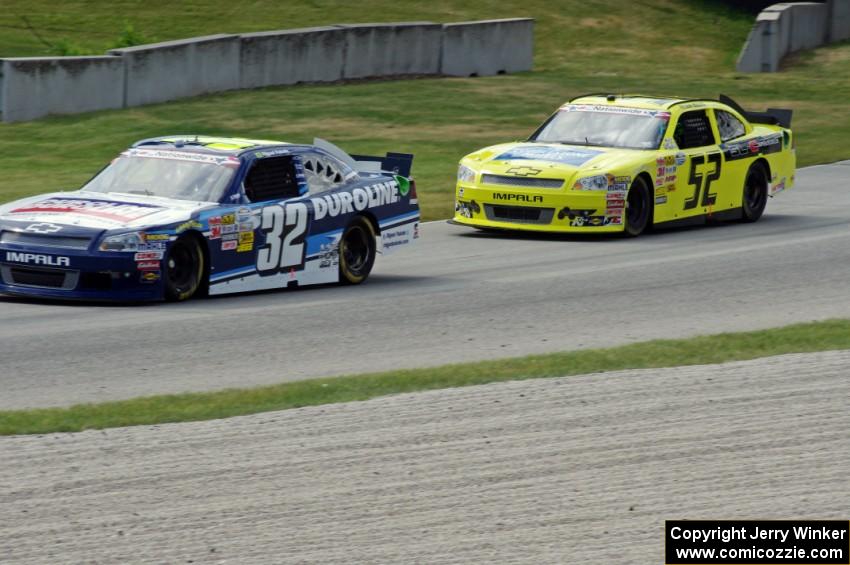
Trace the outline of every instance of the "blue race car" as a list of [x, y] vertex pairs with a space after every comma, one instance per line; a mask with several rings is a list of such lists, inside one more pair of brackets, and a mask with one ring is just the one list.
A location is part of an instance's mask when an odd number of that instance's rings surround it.
[[384, 157], [352, 156], [326, 141], [316, 139], [313, 145], [287, 144], [283, 142], [195, 136], [171, 136], [138, 141], [77, 191], [39, 195], [0, 206], [0, 292], [48, 298], [110, 300], [185, 300], [200, 294], [217, 294], [339, 282], [358, 285], [369, 276], [377, 253], [387, 254], [418, 239], [419, 210], [414, 180], [409, 179], [413, 155], [389, 153]]

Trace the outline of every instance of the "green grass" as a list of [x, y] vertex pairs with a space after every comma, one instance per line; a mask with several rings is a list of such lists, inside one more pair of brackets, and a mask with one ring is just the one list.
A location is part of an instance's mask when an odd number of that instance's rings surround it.
[[354, 153], [406, 151], [416, 154], [414, 168], [424, 219], [445, 218], [451, 213], [455, 165], [461, 156], [482, 146], [525, 137], [556, 107], [571, 96], [593, 91], [639, 92], [713, 98], [723, 91], [756, 110], [768, 106], [793, 108], [800, 166], [850, 158], [850, 112], [846, 112], [846, 93], [850, 91], [850, 43], [833, 46], [796, 58], [784, 73], [745, 75], [734, 72], [734, 61], [752, 24], [753, 16], [706, 0], [642, 0], [626, 2], [571, 0], [529, 0], [520, 4], [483, 0], [473, 3], [450, 0], [427, 2], [370, 1], [364, 4], [337, 0], [254, 1], [246, 5], [218, 0], [92, 2], [88, 1], [6, 0], [0, 15], [0, 55], [42, 55], [49, 49], [26, 28], [22, 15], [47, 43], [62, 41], [83, 51], [100, 52], [117, 40], [128, 24], [140, 35], [157, 41], [221, 32], [242, 32], [344, 22], [432, 20], [440, 22], [497, 17], [535, 16], [535, 71], [516, 75], [467, 79], [429, 79], [288, 87], [229, 93], [160, 105], [0, 125], [0, 202], [51, 190], [75, 188], [131, 142], [144, 137], [174, 133], [237, 135], [308, 142], [315, 136], [327, 138]]
[[433, 368], [406, 370], [301, 381], [260, 388], [206, 393], [155, 396], [100, 404], [85, 404], [71, 407], [17, 411], [0, 411], [0, 435], [53, 433], [126, 426], [205, 420], [315, 405], [361, 400], [399, 393], [467, 386], [501, 381], [564, 376], [628, 369], [652, 368], [715, 363], [750, 359], [787, 353], [850, 349], [850, 320], [832, 320], [753, 332], [731, 333], [677, 340], [658, 340], [611, 348], [576, 351], [484, 362], [449, 365]]

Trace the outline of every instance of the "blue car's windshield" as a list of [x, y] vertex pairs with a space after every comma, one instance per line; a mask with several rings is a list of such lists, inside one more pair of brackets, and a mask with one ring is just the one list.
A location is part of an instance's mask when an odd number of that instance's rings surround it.
[[184, 200], [211, 202], [219, 202], [230, 182], [239, 163], [235, 158], [193, 153], [185, 153], [162, 150], [136, 149], [125, 152], [86, 184], [81, 189], [89, 192], [140, 194]]
[[530, 141], [638, 149], [657, 149], [665, 133], [670, 117], [668, 112], [623, 107], [582, 104], [569, 104], [562, 107], [541, 129]]

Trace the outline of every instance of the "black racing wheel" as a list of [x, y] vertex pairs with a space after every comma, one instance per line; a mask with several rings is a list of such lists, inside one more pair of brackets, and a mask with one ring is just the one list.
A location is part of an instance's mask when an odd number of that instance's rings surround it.
[[196, 294], [203, 281], [204, 265], [204, 257], [198, 241], [192, 237], [182, 237], [173, 243], [165, 259], [164, 273], [165, 299], [171, 301], [182, 301], [187, 300]]
[[626, 236], [632, 237], [636, 237], [645, 231], [652, 222], [653, 203], [651, 191], [644, 178], [639, 176], [635, 179], [630, 188], [626, 199], [625, 208], [625, 221], [624, 232]]
[[742, 210], [741, 219], [745, 222], [756, 222], [762, 215], [766, 206], [768, 195], [768, 178], [767, 173], [764, 167], [761, 163], [754, 163], [748, 170], [743, 189], [742, 202]]
[[341, 237], [339, 245], [339, 277], [341, 282], [345, 284], [358, 284], [364, 282], [369, 275], [374, 263], [376, 254], [376, 237], [374, 229], [371, 223], [363, 217], [357, 217], [346, 227]]

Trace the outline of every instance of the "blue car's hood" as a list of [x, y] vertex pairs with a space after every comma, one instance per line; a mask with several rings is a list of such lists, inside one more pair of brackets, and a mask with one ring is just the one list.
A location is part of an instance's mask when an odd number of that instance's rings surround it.
[[[61, 227], [102, 230], [144, 228], [169, 224], [188, 220], [198, 210], [216, 206], [216, 204], [110, 193], [106, 194], [79, 191], [47, 194], [24, 199], [4, 205], [0, 207], [0, 221], [23, 222], [33, 224], [43, 223]], [[45, 225], [44, 229], [55, 229]]]

